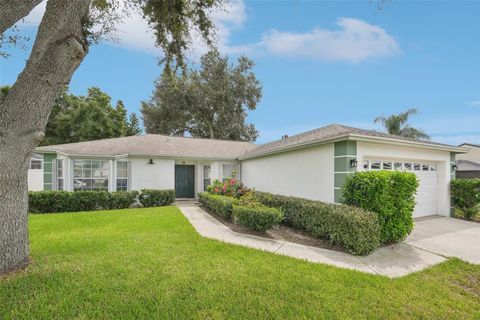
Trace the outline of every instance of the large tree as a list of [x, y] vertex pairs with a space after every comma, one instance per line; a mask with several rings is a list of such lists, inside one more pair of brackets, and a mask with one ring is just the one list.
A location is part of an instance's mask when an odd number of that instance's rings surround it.
[[154, 93], [150, 101], [142, 103], [141, 111], [147, 133], [157, 133], [182, 136], [188, 133], [195, 137], [199, 137], [246, 141], [255, 141], [259, 134], [253, 124], [246, 123], [247, 111], [254, 110], [262, 95], [262, 87], [252, 71], [254, 65], [253, 61], [243, 56], [239, 58], [236, 65], [230, 64], [227, 56], [221, 56], [217, 50], [213, 50], [201, 57], [201, 64], [199, 69], [190, 68], [186, 73], [173, 72], [167, 65], [156, 83]]
[[382, 115], [375, 118], [373, 123], [380, 123], [385, 129], [389, 134], [401, 136], [418, 140], [421, 139], [425, 139], [429, 140], [430, 136], [422, 130], [412, 127], [408, 122], [410, 116], [418, 114], [418, 109], [412, 108], [398, 114], [394, 114], [389, 116]]
[[[49, 114], [57, 97], [69, 82], [73, 74], [89, 51], [90, 44], [98, 41], [110, 31], [119, 18], [117, 14], [121, 0], [48, 0], [45, 13], [39, 26], [30, 56], [24, 68], [0, 105], [0, 274], [24, 267], [29, 263], [29, 252], [27, 216], [28, 203], [27, 198], [27, 170], [30, 157], [35, 147], [42, 141]], [[155, 32], [156, 44], [164, 50], [166, 63], [176, 62], [180, 65], [184, 65], [184, 54], [190, 42], [192, 29], [196, 29], [210, 43], [212, 32], [211, 11], [222, 0], [125, 0], [128, 5], [142, 10], [146, 19]], [[30, 13], [41, 0], [0, 0], [0, 39], [4, 39], [5, 32]]]
[[64, 92], [57, 99], [49, 116], [45, 132], [45, 137], [41, 144], [42, 145], [60, 144], [118, 137], [141, 134], [138, 121], [134, 112], [129, 117], [135, 122], [131, 124], [127, 116], [128, 113], [122, 101], [118, 101], [115, 108], [112, 106], [110, 96], [103, 92], [98, 88], [93, 87], [88, 90], [87, 96], [78, 96]]

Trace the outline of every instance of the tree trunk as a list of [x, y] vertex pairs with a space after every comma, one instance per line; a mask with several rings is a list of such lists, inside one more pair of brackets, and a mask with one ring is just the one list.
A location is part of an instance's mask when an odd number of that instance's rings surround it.
[[17, 22], [21, 19], [28, 15], [34, 7], [38, 5], [42, 0], [0, 0], [0, 34], [3, 34], [7, 29], [11, 27]]
[[209, 132], [210, 139], [214, 139], [215, 138], [214, 135], [213, 125], [210, 123], [208, 124]]
[[0, 274], [17, 270], [28, 265], [29, 254], [27, 210], [28, 212], [27, 173], [29, 160], [34, 149], [43, 138], [48, 117], [57, 96], [69, 82], [74, 73], [89, 50], [84, 28], [91, 0], [66, 1], [62, 0], [48, 0], [46, 11], [39, 28], [32, 52], [25, 68], [9, 92], [3, 104], [0, 105], [0, 250]]

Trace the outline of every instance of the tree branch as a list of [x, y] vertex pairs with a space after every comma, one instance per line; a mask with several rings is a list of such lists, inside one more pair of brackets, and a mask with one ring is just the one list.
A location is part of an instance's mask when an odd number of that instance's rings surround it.
[[36, 6], [43, 0], [0, 0], [0, 34], [2, 34], [20, 20], [29, 14], [35, 6]]

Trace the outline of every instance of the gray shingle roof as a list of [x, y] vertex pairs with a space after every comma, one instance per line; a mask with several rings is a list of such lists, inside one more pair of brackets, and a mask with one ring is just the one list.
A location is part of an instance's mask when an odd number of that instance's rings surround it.
[[239, 154], [243, 154], [257, 146], [247, 142], [243, 142], [196, 138], [176, 137], [152, 134], [146, 135], [116, 138], [49, 146], [40, 147], [35, 150], [41, 152], [56, 151], [73, 155], [97, 155], [102, 156], [135, 155], [195, 158], [214, 159], [235, 159]]
[[251, 150], [239, 158], [248, 158], [292, 148], [302, 145], [324, 141], [348, 135], [358, 135], [362, 136], [392, 139], [407, 142], [418, 143], [422, 143], [434, 146], [453, 148], [457, 148], [450, 145], [438, 143], [426, 140], [416, 140], [371, 130], [362, 129], [335, 124], [333, 124], [302, 133], [283, 139], [274, 141], [266, 144], [260, 145], [256, 148]]

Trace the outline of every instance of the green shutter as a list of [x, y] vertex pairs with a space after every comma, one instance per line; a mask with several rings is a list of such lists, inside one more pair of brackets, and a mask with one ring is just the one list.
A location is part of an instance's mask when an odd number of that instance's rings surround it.
[[43, 159], [44, 177], [44, 190], [53, 190], [53, 162], [54, 162], [56, 158], [56, 154], [45, 154], [43, 155], [44, 161]]
[[346, 178], [352, 174], [356, 171], [356, 167], [352, 169], [350, 161], [357, 158], [357, 145], [356, 141], [349, 140], [345, 140], [334, 143], [334, 203], [340, 203], [343, 197], [342, 192], [342, 188]]

